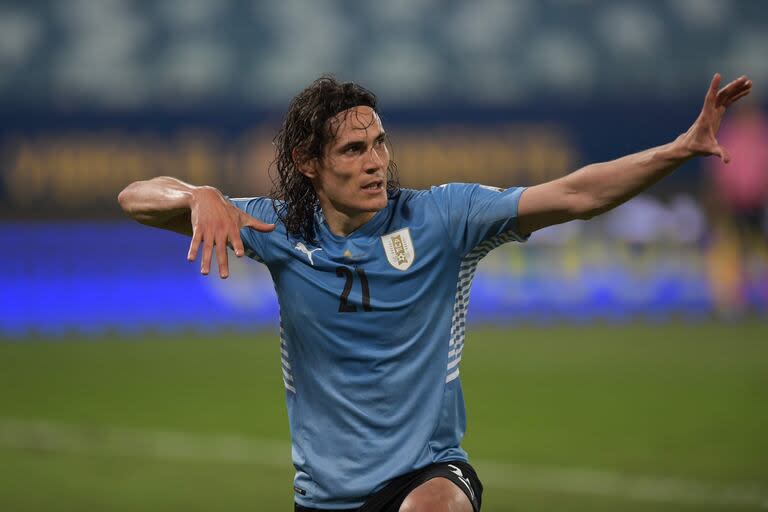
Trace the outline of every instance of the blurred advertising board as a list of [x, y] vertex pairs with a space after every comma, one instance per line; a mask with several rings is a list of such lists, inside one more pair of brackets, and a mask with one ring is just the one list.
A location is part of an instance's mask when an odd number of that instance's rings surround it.
[[[97, 113], [33, 112], [4, 112], [0, 126], [0, 216], [7, 218], [119, 217], [115, 199], [119, 190], [132, 181], [168, 174], [193, 183], [215, 185], [230, 195], [267, 195], [272, 187], [268, 170], [274, 154], [272, 140], [281, 117], [273, 113], [240, 111]], [[559, 177], [588, 162], [608, 159], [666, 141], [684, 129], [696, 110], [681, 108], [650, 112], [628, 107], [618, 108], [581, 106], [568, 108], [534, 107], [524, 111], [436, 109], [384, 112], [384, 119], [403, 186], [419, 188], [452, 181], [477, 182], [502, 187], [533, 184]]]
[[[278, 305], [269, 272], [259, 263], [229, 254], [231, 277], [223, 281], [214, 274], [201, 276], [198, 263], [185, 261], [189, 240], [181, 235], [144, 227], [129, 221], [0, 222], [0, 240], [24, 240], [24, 257], [9, 258], [0, 269], [0, 338], [117, 332], [129, 334], [151, 331], [164, 331], [277, 328]], [[635, 248], [613, 242], [594, 240], [584, 244], [574, 239], [558, 248], [532, 240], [526, 244], [507, 244], [491, 252], [481, 263], [473, 284], [469, 319], [476, 322], [507, 323], [542, 323], [684, 318], [694, 320], [708, 317], [715, 311], [717, 299], [708, 256], [695, 248], [673, 247], [648, 247], [639, 254]], [[768, 283], [755, 281], [749, 297], [752, 307], [768, 313]]]

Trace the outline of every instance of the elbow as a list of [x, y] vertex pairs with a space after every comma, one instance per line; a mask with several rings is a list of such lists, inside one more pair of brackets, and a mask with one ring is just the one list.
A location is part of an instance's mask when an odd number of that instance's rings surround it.
[[135, 190], [139, 182], [133, 182], [120, 191], [117, 197], [117, 201], [124, 212], [131, 216], [132, 216], [135, 209], [135, 201], [136, 197]]
[[117, 201], [121, 207], [124, 212], [130, 213], [130, 192], [129, 190], [131, 186], [130, 185], [119, 192], [117, 197]]
[[127, 188], [120, 191], [117, 197], [117, 201], [118, 203], [124, 211], [127, 211], [128, 205], [128, 199]]

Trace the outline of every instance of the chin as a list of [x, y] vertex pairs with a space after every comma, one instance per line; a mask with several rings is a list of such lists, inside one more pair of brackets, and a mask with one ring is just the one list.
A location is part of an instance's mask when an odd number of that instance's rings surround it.
[[386, 194], [383, 194], [381, 198], [377, 198], [371, 202], [371, 211], [378, 211], [387, 207], [388, 201]]
[[359, 202], [354, 209], [357, 209], [358, 211], [371, 212], [377, 212], [385, 208], [388, 203], [388, 199], [386, 193], [384, 193], [373, 197], [365, 198], [364, 200]]

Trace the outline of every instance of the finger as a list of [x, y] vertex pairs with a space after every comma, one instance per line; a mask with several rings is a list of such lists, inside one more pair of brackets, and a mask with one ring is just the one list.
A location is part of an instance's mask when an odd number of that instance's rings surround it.
[[208, 275], [210, 271], [210, 267], [212, 258], [213, 248], [213, 244], [212, 240], [210, 241], [206, 238], [204, 238], [203, 243], [203, 252], [201, 266], [201, 273], [204, 275]]
[[747, 80], [746, 76], [743, 76], [738, 79], [733, 81], [723, 88], [717, 93], [717, 97], [718, 101], [724, 100], [728, 97], [737, 94], [745, 88], [751, 86], [751, 81]]
[[743, 75], [733, 80], [724, 86], [721, 90], [724, 90], [730, 87], [733, 87], [737, 85], [737, 84], [741, 84], [747, 81], [748, 81], [746, 75]]
[[735, 102], [747, 95], [751, 92], [751, 87], [750, 87], [731, 98], [725, 103], [725, 106], [728, 107]]
[[751, 90], [752, 88], [752, 81], [748, 80], [747, 80], [737, 88], [734, 91], [731, 95], [731, 96], [735, 96], [747, 90]]
[[201, 235], [199, 231], [195, 230], [191, 241], [190, 246], [187, 257], [188, 261], [194, 261], [197, 257], [199, 246], [201, 242]]
[[226, 242], [220, 240], [215, 243], [216, 256], [218, 264], [219, 270], [219, 274], [220, 278], [225, 279], [229, 276], [228, 261]]
[[237, 257], [242, 257], [244, 254], [244, 247], [242, 241], [240, 237], [239, 232], [235, 232], [230, 235], [229, 239], [232, 246], [234, 252]]
[[722, 92], [722, 96], [718, 95], [718, 103], [727, 104], [732, 103], [737, 96], [741, 96], [745, 92], [751, 91], [752, 85], [752, 81], [745, 81], [734, 88], [726, 92]]
[[716, 98], [718, 89], [720, 85], [721, 79], [721, 75], [717, 72], [713, 77], [709, 88], [707, 94], [707, 99], [712, 99]]

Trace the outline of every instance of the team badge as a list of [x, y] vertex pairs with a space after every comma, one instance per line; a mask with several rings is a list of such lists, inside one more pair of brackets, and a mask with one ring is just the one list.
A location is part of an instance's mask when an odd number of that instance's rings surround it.
[[405, 228], [382, 236], [381, 239], [388, 262], [395, 268], [401, 271], [406, 271], [412, 264], [415, 259], [415, 252], [409, 229]]

